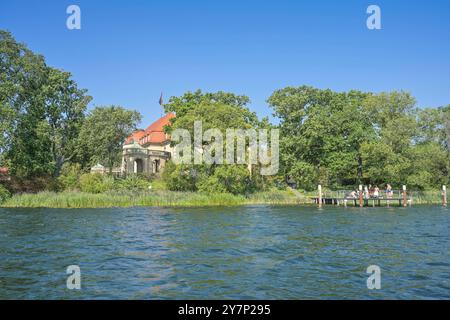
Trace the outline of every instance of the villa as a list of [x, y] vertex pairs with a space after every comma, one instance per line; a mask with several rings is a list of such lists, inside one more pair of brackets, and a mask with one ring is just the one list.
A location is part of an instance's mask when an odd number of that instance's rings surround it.
[[171, 157], [172, 152], [170, 136], [164, 132], [164, 127], [170, 125], [170, 119], [175, 117], [175, 113], [169, 113], [167, 114], [150, 125], [147, 129], [135, 131], [131, 136], [127, 138], [124, 144], [123, 149], [121, 172], [123, 174], [143, 174], [148, 176], [156, 174], [160, 174], [163, 170], [166, 163]]

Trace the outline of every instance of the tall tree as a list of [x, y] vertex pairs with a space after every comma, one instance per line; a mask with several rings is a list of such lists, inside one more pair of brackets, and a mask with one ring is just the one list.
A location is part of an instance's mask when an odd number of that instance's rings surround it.
[[303, 188], [310, 189], [321, 183], [327, 186], [334, 187], [364, 183], [381, 184], [390, 183], [398, 185], [407, 183], [416, 188], [423, 189], [448, 181], [449, 162], [444, 150], [448, 147], [449, 113], [448, 108], [430, 109], [419, 112], [414, 98], [409, 93], [401, 91], [376, 94], [353, 91], [340, 93], [305, 86], [297, 88], [287, 88], [275, 91], [268, 101], [280, 119], [281, 138], [280, 145], [283, 174], [287, 177], [293, 179]]
[[445, 107], [435, 108], [427, 108], [420, 111], [419, 116], [419, 122], [421, 137], [421, 141], [435, 142], [441, 145], [450, 153], [450, 105]]
[[97, 162], [102, 163], [108, 167], [111, 174], [114, 166], [120, 163], [122, 148], [125, 139], [136, 129], [137, 125], [141, 120], [141, 116], [139, 112], [125, 109], [119, 106], [110, 106], [106, 107], [97, 107], [90, 112], [82, 125], [78, 141], [78, 153], [80, 157], [88, 159], [90, 165]]
[[52, 159], [54, 166], [53, 176], [58, 177], [65, 162], [72, 161], [76, 154], [76, 140], [80, 131], [84, 118], [84, 113], [88, 104], [91, 100], [91, 97], [86, 95], [87, 91], [78, 89], [77, 84], [70, 78], [70, 74], [51, 68], [49, 72], [47, 84], [43, 87], [45, 98], [45, 115], [48, 125]]
[[258, 123], [256, 113], [250, 111], [246, 106], [250, 103], [250, 99], [244, 95], [238, 95], [231, 93], [220, 91], [213, 93], [204, 93], [200, 90], [193, 92], [188, 92], [179, 97], [174, 96], [170, 98], [168, 103], [164, 105], [165, 111], [168, 112], [172, 112], [176, 113], [177, 117], [172, 119], [172, 123], [174, 123], [180, 119], [195, 107], [202, 105], [226, 105], [234, 108], [245, 117], [246, 121], [254, 125]]
[[10, 163], [12, 173], [21, 176], [29, 177], [34, 175], [51, 174], [58, 176], [62, 165], [73, 157], [74, 151], [73, 143], [78, 133], [80, 124], [84, 117], [84, 112], [91, 98], [86, 95], [86, 90], [80, 90], [72, 79], [70, 74], [47, 66], [43, 57], [32, 52], [24, 45], [17, 43], [10, 33], [4, 31], [0, 31], [0, 103], [0, 127], [3, 133], [0, 138], [0, 151], [5, 159]]
[[282, 171], [287, 178], [296, 180], [303, 187], [309, 189], [320, 182], [325, 185], [339, 185], [352, 183], [363, 178], [363, 169], [361, 149], [362, 142], [374, 140], [375, 136], [375, 131], [370, 120], [370, 115], [364, 107], [364, 103], [369, 94], [356, 91], [352, 91], [348, 93], [337, 93], [330, 90], [322, 90], [306, 86], [296, 88], [290, 87], [275, 91], [268, 101], [275, 111], [275, 115], [280, 119], [281, 139], [280, 143]]
[[[41, 98], [41, 93], [40, 89], [46, 78], [46, 66], [43, 58], [33, 53], [24, 45], [16, 42], [10, 33], [0, 29], [0, 132], [0, 150], [3, 160], [8, 160], [14, 139], [21, 140], [17, 136], [17, 130], [21, 127], [25, 130], [28, 126], [20, 123], [24, 119], [27, 112], [40, 104]], [[31, 145], [30, 153], [33, 153], [33, 149], [38, 145]], [[27, 163], [32, 159], [26, 159]], [[12, 172], [16, 171], [13, 166]], [[29, 138], [33, 138], [32, 133]], [[18, 165], [15, 161], [13, 165]]]
[[[224, 92], [210, 93], [203, 93], [199, 90], [194, 93], [189, 92], [180, 97], [172, 97], [166, 107], [166, 111], [176, 112], [176, 121], [172, 122], [171, 130], [180, 129], [186, 129], [190, 131], [192, 138], [195, 121], [202, 121], [202, 128], [203, 132], [209, 129], [216, 129], [221, 132], [223, 140], [223, 157], [225, 157], [226, 147], [226, 129], [255, 129], [260, 128], [271, 129], [267, 119], [259, 121], [255, 113], [251, 112], [245, 105], [250, 101], [247, 97]], [[171, 163], [165, 170], [167, 170], [163, 176], [170, 190], [198, 190], [212, 192], [225, 192], [238, 193], [238, 189], [242, 193], [249, 192], [254, 189], [257, 184], [261, 186], [266, 182], [265, 178], [260, 179], [250, 175], [247, 165], [191, 164], [183, 164], [175, 165]], [[202, 146], [204, 150], [208, 148], [210, 142], [203, 142]], [[250, 141], [245, 141], [247, 148]], [[238, 146], [234, 145], [235, 151]]]

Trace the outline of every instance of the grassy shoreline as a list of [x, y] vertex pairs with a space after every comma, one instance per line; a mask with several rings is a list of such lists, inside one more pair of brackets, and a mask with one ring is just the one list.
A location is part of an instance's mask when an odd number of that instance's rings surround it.
[[261, 192], [253, 194], [247, 197], [239, 195], [225, 194], [208, 194], [191, 192], [153, 191], [155, 192], [127, 193], [105, 193], [95, 194], [79, 192], [43, 192], [35, 194], [21, 194], [15, 195], [0, 205], [0, 207], [11, 208], [100, 208], [123, 207], [151, 206], [164, 207], [187, 207], [210, 206], [234, 206], [258, 204], [305, 204], [310, 203], [309, 199], [305, 197], [300, 197], [289, 191], [279, 191]]
[[[288, 189], [289, 190], [275, 190], [255, 193], [248, 196], [227, 194], [209, 194], [193, 192], [154, 191], [142, 192], [111, 192], [96, 194], [73, 191], [67, 191], [58, 193], [54, 192], [43, 192], [35, 194], [18, 194], [0, 204], [0, 207], [9, 208], [101, 208], [124, 207], [137, 207], [141, 206], [156, 207], [195, 207], [218, 206], [264, 205], [310, 205], [312, 202], [309, 197], [315, 194], [301, 193], [297, 191]], [[438, 193], [432, 193], [424, 194], [413, 199], [413, 204], [417, 205], [424, 204], [441, 204], [441, 200]]]

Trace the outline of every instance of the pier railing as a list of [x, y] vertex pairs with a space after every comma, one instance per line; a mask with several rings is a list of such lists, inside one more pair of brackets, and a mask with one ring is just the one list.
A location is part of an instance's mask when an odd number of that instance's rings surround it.
[[447, 207], [447, 193], [446, 188], [444, 185], [441, 191], [436, 190], [428, 191], [406, 190], [406, 186], [401, 190], [396, 189], [389, 192], [385, 190], [380, 190], [377, 197], [371, 191], [369, 193], [362, 191], [362, 197], [360, 197], [360, 191], [356, 190], [323, 190], [319, 185], [318, 192], [306, 192], [306, 196], [310, 198], [313, 202], [320, 205], [325, 204], [336, 204], [338, 205], [342, 203], [346, 205], [348, 202], [352, 202], [356, 205], [357, 203], [362, 206], [371, 204], [375, 206], [384, 203], [388, 205], [392, 203], [398, 202], [398, 204], [403, 206], [415, 204], [441, 204]]
[[[326, 190], [322, 191], [322, 193], [323, 198], [348, 199], [352, 199], [351, 196], [351, 192], [354, 190], [337, 190], [335, 191]], [[378, 198], [384, 199], [393, 198], [399, 198], [403, 197], [403, 191], [401, 190], [392, 190], [392, 192], [390, 196], [383, 190], [382, 192], [381, 189], [378, 195]], [[423, 194], [418, 192], [420, 191], [407, 191], [407, 193], [408, 197], [418, 195], [422, 195]], [[360, 198], [357, 190], [356, 193], [356, 198]], [[363, 199], [367, 199], [366, 195], [363, 192]], [[310, 195], [314, 196], [317, 196], [317, 192], [313, 194]], [[375, 198], [373, 195], [368, 197], [370, 198], [369, 199]]]

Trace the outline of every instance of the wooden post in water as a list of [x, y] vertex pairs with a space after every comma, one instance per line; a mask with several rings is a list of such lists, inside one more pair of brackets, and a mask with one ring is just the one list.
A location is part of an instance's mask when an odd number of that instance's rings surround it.
[[359, 185], [359, 203], [360, 207], [363, 207], [363, 194], [362, 189], [363, 191], [363, 186], [361, 185]]
[[442, 190], [442, 198], [443, 206], [446, 207], [447, 207], [447, 190], [445, 185], [443, 185]]
[[320, 209], [322, 206], [322, 186], [320, 185], [318, 185], [318, 201], [319, 203], [318, 204]]
[[406, 185], [403, 185], [403, 206], [406, 207], [407, 205], [407, 198]]

